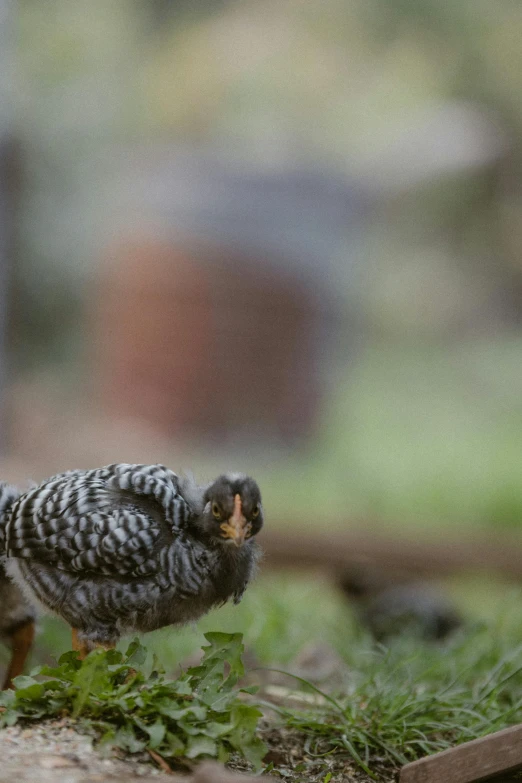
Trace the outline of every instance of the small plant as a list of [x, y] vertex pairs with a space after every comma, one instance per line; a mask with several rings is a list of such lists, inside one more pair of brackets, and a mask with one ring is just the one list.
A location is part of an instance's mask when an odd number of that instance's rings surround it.
[[[234, 750], [259, 769], [266, 748], [256, 733], [260, 711], [240, 695], [254, 691], [236, 687], [244, 671], [242, 660], [243, 646], [241, 634], [207, 633], [205, 637], [209, 645], [203, 647], [204, 655], [199, 666], [189, 669], [173, 681], [165, 679], [154, 661], [152, 673], [147, 677], [134, 667], [143, 665], [148, 651], [135, 640], [124, 655], [116, 650], [105, 651], [95, 650], [82, 662], [73, 651], [60, 656], [57, 667], [40, 666], [28, 676], [17, 677], [14, 682], [17, 690], [0, 692], [0, 705], [5, 709], [0, 715], [0, 726], [9, 726], [21, 721], [33, 721], [66, 716], [79, 720], [84, 729], [95, 732], [102, 742], [133, 752], [148, 750], [154, 758], [173, 760], [215, 758], [224, 762]], [[38, 674], [48, 679], [36, 680]]]

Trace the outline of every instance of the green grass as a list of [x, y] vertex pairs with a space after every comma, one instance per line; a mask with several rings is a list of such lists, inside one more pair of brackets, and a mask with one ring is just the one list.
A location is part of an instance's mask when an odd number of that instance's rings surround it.
[[350, 755], [370, 774], [377, 761], [391, 769], [423, 756], [500, 729], [522, 720], [522, 647], [519, 620], [516, 634], [504, 617], [498, 623], [481, 625], [442, 647], [429, 648], [410, 638], [395, 642], [389, 649], [373, 648], [363, 641], [352, 647], [345, 686], [337, 692], [324, 692], [324, 704], [311, 710], [279, 709], [280, 717], [287, 725], [308, 735], [311, 753], [344, 753]]
[[[180, 663], [185, 669], [187, 656], [196, 664], [195, 654], [204, 642], [203, 633], [213, 628], [228, 633], [244, 632], [247, 670], [252, 668], [248, 679], [262, 686], [258, 698], [267, 705], [272, 697], [263, 690], [271, 675], [262, 669], [276, 667], [289, 673], [283, 680], [291, 691], [302, 691], [317, 696], [317, 703], [309, 707], [292, 700], [269, 711], [270, 722], [295, 731], [301, 738], [305, 768], [313, 760], [322, 777], [308, 778], [321, 780], [332, 771], [332, 782], [340, 779], [342, 764], [353, 763], [381, 780], [389, 780], [402, 763], [522, 721], [522, 615], [520, 590], [489, 582], [454, 583], [451, 589], [457, 603], [469, 619], [465, 628], [445, 643], [432, 645], [413, 637], [402, 637], [386, 647], [376, 645], [356, 621], [348, 604], [325, 583], [293, 577], [279, 577], [267, 573], [250, 588], [240, 607], [225, 607], [204, 618], [197, 629], [165, 630], [148, 635], [142, 639], [150, 652], [143, 669], [149, 672], [154, 654], [172, 679], [180, 676]], [[326, 644], [334, 650], [341, 660], [333, 678], [314, 684], [312, 671], [304, 681], [293, 676], [299, 669], [295, 658], [303, 649]], [[48, 660], [50, 655], [57, 656], [70, 647], [67, 629], [55, 620], [45, 621], [36, 659]]]

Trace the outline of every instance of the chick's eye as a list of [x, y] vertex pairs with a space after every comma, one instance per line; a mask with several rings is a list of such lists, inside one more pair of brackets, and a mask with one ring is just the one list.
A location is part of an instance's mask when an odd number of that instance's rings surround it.
[[212, 512], [213, 516], [217, 519], [221, 518], [220, 510], [218, 505], [216, 502], [212, 503]]
[[260, 510], [259, 506], [256, 506], [253, 510], [251, 515], [253, 519], [257, 518], [259, 516]]

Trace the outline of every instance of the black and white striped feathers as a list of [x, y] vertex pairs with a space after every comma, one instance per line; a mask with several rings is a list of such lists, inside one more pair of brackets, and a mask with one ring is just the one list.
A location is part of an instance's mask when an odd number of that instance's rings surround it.
[[181, 480], [163, 465], [114, 464], [100, 469], [62, 473], [21, 495], [13, 504], [5, 530], [5, 543], [8, 571], [30, 596], [60, 615], [91, 642], [112, 643], [124, 632], [152, 630], [170, 624], [195, 620], [213, 606], [233, 598], [239, 600], [253, 571], [258, 555], [254, 537], [262, 525], [261, 500], [257, 483], [243, 475], [223, 476], [207, 487], [200, 487], [187, 479]]
[[5, 531], [7, 516], [14, 502], [17, 500], [21, 493], [17, 488], [5, 482], [0, 482], [0, 553], [3, 553], [4, 549]]
[[[20, 589], [7, 575], [3, 563], [0, 563], [0, 640], [9, 643], [13, 634], [19, 628], [30, 622], [34, 622], [36, 613], [33, 606], [26, 599]], [[5, 522], [13, 504], [21, 494], [16, 488], [4, 482], [0, 482], [0, 552], [4, 551]]]

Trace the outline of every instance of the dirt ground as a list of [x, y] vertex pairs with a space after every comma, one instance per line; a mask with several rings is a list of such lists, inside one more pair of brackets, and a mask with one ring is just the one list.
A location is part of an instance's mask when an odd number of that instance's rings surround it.
[[143, 758], [118, 758], [115, 754], [105, 755], [94, 749], [92, 740], [89, 736], [78, 733], [68, 721], [51, 721], [28, 727], [11, 727], [0, 731], [0, 782], [38, 783], [54, 783], [58, 780], [64, 783], [101, 783], [106, 780], [116, 782], [137, 779], [145, 781], [172, 781], [172, 777], [162, 773]]
[[[58, 783], [122, 783], [133, 780], [154, 783], [181, 781], [188, 783], [241, 783], [251, 779], [248, 766], [239, 759], [233, 759], [230, 766], [237, 778], [213, 765], [202, 765], [194, 775], [167, 774], [160, 770], [149, 756], [143, 753], [130, 755], [95, 747], [90, 736], [78, 732], [71, 721], [65, 719], [58, 721], [47, 721], [28, 727], [21, 726], [10, 727], [0, 731], [0, 783]], [[274, 765], [269, 777], [295, 783], [305, 781], [321, 783], [330, 771], [332, 775], [330, 783], [370, 783], [370, 778], [358, 772], [346, 757], [334, 757], [315, 759], [308, 757], [303, 748], [303, 737], [295, 733], [265, 725], [262, 734], [270, 749], [266, 761]]]

